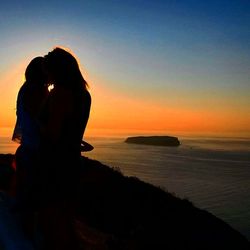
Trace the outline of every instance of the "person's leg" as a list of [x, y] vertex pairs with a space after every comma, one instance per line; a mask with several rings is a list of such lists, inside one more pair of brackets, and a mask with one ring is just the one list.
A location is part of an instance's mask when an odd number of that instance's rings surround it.
[[22, 227], [19, 223], [19, 222], [15, 216], [11, 211], [10, 207], [9, 206], [8, 198], [5, 194], [0, 192], [0, 236], [1, 248], [0, 249], [10, 249], [15, 250], [13, 249], [26, 250], [30, 250], [34, 249], [32, 245], [32, 242], [27, 238], [22, 229]]
[[24, 231], [29, 238], [32, 239], [34, 235], [34, 201], [33, 197], [34, 187], [33, 182], [34, 184], [34, 169], [36, 153], [22, 146], [20, 146], [17, 150], [15, 155], [16, 161], [16, 190], [17, 208]]
[[39, 222], [41, 226], [44, 240], [45, 249], [50, 250], [66, 250], [70, 249], [73, 250], [77, 249], [77, 241], [73, 225], [73, 215], [71, 209], [67, 208], [64, 204], [51, 204], [41, 210], [39, 214], [40, 214]]

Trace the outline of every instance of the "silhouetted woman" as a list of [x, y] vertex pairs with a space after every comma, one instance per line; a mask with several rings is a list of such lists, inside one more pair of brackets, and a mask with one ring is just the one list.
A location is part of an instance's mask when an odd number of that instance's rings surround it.
[[54, 88], [51, 92], [46, 128], [46, 132], [45, 134], [47, 141], [54, 149], [58, 149], [62, 152], [68, 152], [73, 156], [79, 158], [81, 150], [81, 142], [88, 120], [90, 111], [91, 97], [87, 89], [87, 84], [82, 75], [77, 61], [73, 55], [65, 50], [60, 48], [56, 48], [46, 56], [45, 55], [46, 65], [51, 83], [54, 84]]
[[47, 74], [44, 65], [44, 57], [36, 57], [28, 65], [25, 72], [25, 81], [18, 93], [16, 111], [17, 118], [12, 140], [20, 143], [15, 155], [17, 171], [17, 195], [18, 207], [27, 227], [28, 217], [32, 216], [33, 199], [33, 194], [35, 178], [35, 172], [38, 149], [40, 145], [41, 141], [40, 127], [38, 118], [40, 113], [43, 108], [48, 96]]
[[43, 140], [41, 150], [41, 163], [40, 173], [42, 189], [41, 196], [43, 197], [42, 202], [46, 202], [43, 214], [45, 218], [44, 223], [45, 228], [51, 249], [74, 249], [70, 240], [70, 236], [69, 223], [72, 204], [77, 193], [77, 186], [79, 174], [81, 150], [81, 143], [88, 120], [90, 111], [91, 101], [91, 97], [87, 89], [87, 84], [82, 75], [77, 61], [73, 55], [65, 50], [60, 48], [56, 48], [45, 56], [47, 70], [48, 70], [50, 81], [54, 86], [50, 93], [49, 99], [44, 114], [44, 123]]

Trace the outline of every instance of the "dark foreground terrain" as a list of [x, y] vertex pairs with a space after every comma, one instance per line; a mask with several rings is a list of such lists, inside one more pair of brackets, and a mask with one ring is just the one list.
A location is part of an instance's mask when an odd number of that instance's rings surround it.
[[[149, 249], [235, 249], [250, 249], [250, 245], [246, 238], [220, 219], [205, 211], [194, 207], [190, 201], [180, 199], [169, 193], [157, 187], [141, 181], [136, 178], [123, 176], [119, 171], [104, 165], [97, 161], [82, 157], [82, 162], [80, 188], [80, 201], [75, 218], [75, 230], [78, 237], [81, 249], [101, 250], [112, 249], [116, 250]], [[0, 155], [0, 175], [3, 166], [10, 165], [14, 155]]]

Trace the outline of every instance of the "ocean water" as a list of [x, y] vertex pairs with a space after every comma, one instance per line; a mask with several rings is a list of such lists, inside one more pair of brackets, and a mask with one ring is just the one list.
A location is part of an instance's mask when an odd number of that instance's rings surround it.
[[[250, 240], [250, 138], [217, 138], [195, 137], [180, 137], [181, 146], [177, 147], [168, 147], [128, 144], [124, 143], [125, 137], [119, 138], [90, 137], [85, 139], [96, 148], [91, 152], [83, 154], [87, 157], [98, 160], [112, 167], [118, 168], [122, 171], [124, 175], [137, 177], [156, 186], [159, 186], [181, 198], [187, 198], [196, 206], [200, 208], [205, 209], [225, 221], [244, 235]], [[0, 153], [14, 153], [17, 145], [14, 143], [10, 142], [9, 138], [0, 138]]]

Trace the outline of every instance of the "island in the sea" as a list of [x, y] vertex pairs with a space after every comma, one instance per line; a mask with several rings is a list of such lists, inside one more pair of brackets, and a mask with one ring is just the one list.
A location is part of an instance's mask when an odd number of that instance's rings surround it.
[[149, 145], [160, 146], [179, 146], [180, 144], [180, 142], [178, 138], [177, 137], [169, 136], [137, 136], [135, 137], [128, 137], [125, 141], [126, 143], [139, 144]]

